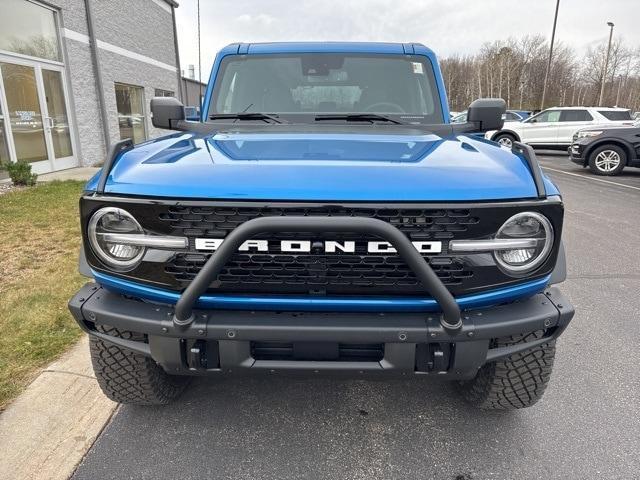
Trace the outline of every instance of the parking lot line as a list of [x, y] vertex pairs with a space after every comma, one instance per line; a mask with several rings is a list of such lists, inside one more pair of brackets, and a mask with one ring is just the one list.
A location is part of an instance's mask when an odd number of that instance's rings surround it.
[[588, 177], [584, 175], [569, 172], [540, 165], [542, 168], [548, 170], [555, 172], [577, 177], [583, 178], [587, 180], [609, 184], [622, 187], [636, 190], [640, 190], [640, 187], [633, 186], [615, 182], [610, 181], [598, 178]]

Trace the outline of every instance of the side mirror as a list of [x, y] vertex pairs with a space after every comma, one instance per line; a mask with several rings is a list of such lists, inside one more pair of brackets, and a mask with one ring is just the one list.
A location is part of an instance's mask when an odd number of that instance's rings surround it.
[[478, 99], [472, 102], [468, 109], [467, 116], [467, 122], [477, 124], [480, 131], [500, 130], [503, 126], [504, 122], [503, 117], [506, 111], [506, 102], [500, 98], [487, 98], [485, 99]]
[[151, 99], [150, 106], [152, 117], [152, 123], [154, 127], [159, 128], [173, 130], [177, 130], [177, 123], [185, 119], [184, 106], [179, 100], [173, 97], [155, 97]]

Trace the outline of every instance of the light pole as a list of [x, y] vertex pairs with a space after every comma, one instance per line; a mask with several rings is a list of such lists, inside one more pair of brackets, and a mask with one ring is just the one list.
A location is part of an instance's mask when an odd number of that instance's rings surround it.
[[601, 88], [598, 102], [598, 106], [602, 106], [603, 97], [604, 95], [606, 75], [607, 71], [610, 53], [614, 23], [612, 22], [607, 22], [607, 24], [610, 28], [610, 32], [608, 44], [602, 76]]
[[554, 18], [551, 40], [550, 47], [548, 63], [546, 71], [543, 85], [543, 89], [540, 109], [544, 111], [544, 106], [546, 93], [546, 89], [552, 61], [553, 50], [555, 35], [558, 13], [560, 0], [557, 0]]

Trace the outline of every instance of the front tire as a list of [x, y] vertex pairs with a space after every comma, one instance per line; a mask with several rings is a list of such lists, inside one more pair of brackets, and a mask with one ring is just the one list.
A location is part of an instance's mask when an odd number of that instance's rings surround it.
[[589, 156], [589, 167], [592, 172], [597, 175], [608, 176], [613, 176], [619, 174], [625, 167], [627, 160], [626, 152], [618, 146], [614, 145], [604, 145], [595, 149]]
[[[458, 386], [461, 394], [466, 401], [479, 408], [487, 410], [510, 410], [530, 407], [540, 400], [548, 384], [552, 370], [555, 354], [555, 340], [525, 352], [513, 354], [505, 359], [484, 365], [473, 380], [459, 382]], [[544, 336], [543, 330], [531, 333], [497, 339], [493, 341], [492, 347], [503, 347], [535, 340]]]
[[[93, 367], [98, 383], [107, 397], [116, 402], [127, 404], [146, 405], [165, 405], [180, 395], [188, 383], [188, 377], [184, 377], [168, 375], [153, 359], [91, 336], [90, 341], [90, 350]], [[97, 326], [98, 331], [113, 336], [131, 340], [144, 340], [144, 335], [132, 332], [120, 330], [106, 326]]]
[[515, 137], [511, 134], [507, 133], [499, 133], [501, 134], [496, 135], [493, 140], [503, 146], [510, 148], [512, 148], [514, 142], [517, 141]]

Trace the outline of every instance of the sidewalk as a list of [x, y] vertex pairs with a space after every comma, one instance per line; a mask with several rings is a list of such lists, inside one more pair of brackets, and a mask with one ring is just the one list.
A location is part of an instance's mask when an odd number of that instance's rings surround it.
[[96, 172], [100, 170], [100, 167], [78, 167], [69, 169], [39, 175], [37, 181], [40, 182], [47, 182], [57, 180], [78, 180], [85, 181], [90, 179]]
[[78, 344], [57, 361], [49, 365], [0, 416], [0, 479], [54, 480], [68, 479], [111, 417], [117, 405], [103, 395], [93, 375], [88, 348], [88, 338], [84, 337]]

